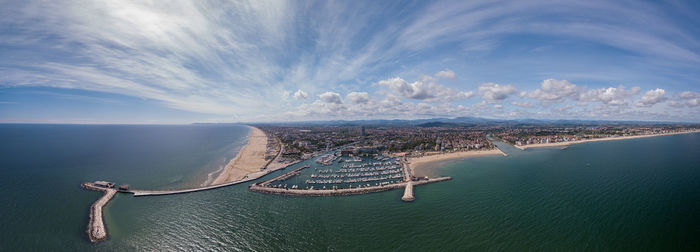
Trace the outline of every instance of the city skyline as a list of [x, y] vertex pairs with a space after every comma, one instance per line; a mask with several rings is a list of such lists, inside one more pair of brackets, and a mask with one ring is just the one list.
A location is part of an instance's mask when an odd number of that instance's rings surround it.
[[0, 15], [0, 122], [87, 123], [273, 122], [317, 120], [414, 119], [469, 116], [500, 119], [572, 119], [700, 122], [700, 35], [697, 3], [680, 1], [663, 3], [587, 1], [554, 1], [314, 2], [253, 1], [249, 2], [177, 2], [173, 3], [119, 2], [64, 3], [30, 1], [6, 3]]

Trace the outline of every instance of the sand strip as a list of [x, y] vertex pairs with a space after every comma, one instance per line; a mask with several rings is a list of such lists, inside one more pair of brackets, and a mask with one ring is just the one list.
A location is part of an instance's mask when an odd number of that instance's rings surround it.
[[532, 144], [521, 146], [515, 145], [513, 146], [519, 149], [524, 150], [528, 148], [554, 147], [559, 146], [566, 146], [574, 144], [589, 142], [621, 140], [631, 139], [660, 136], [670, 135], [683, 134], [695, 133], [700, 132], [700, 130], [694, 130], [696, 131], [679, 132], [659, 134], [640, 135], [632, 136], [609, 137], [601, 138], [580, 140], [564, 142], [549, 143], [539, 144]]
[[[417, 176], [416, 169], [422, 170], [432, 168], [428, 164], [446, 160], [464, 158], [480, 156], [493, 155], [507, 155], [500, 150], [501, 149], [495, 148], [490, 150], [468, 151], [447, 153], [418, 157], [409, 158], [408, 161], [412, 176]], [[417, 175], [424, 174], [420, 170]]]
[[251, 130], [247, 146], [243, 147], [236, 157], [231, 160], [220, 174], [212, 183], [212, 185], [220, 184], [244, 179], [249, 174], [260, 172], [268, 162], [265, 159], [267, 144], [267, 136], [263, 131], [255, 127], [249, 126]]

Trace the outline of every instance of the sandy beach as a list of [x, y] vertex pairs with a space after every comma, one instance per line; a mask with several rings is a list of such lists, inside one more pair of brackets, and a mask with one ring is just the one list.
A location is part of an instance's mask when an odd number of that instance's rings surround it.
[[513, 146], [519, 149], [524, 150], [528, 148], [554, 147], [559, 146], [566, 146], [574, 144], [589, 142], [604, 141], [620, 140], [640, 138], [660, 136], [669, 135], [684, 134], [695, 133], [700, 132], [700, 130], [695, 130], [697, 131], [679, 132], [659, 134], [642, 135], [632, 136], [610, 137], [593, 139], [589, 139], [573, 141], [552, 143], [538, 144], [533, 144], [522, 146], [515, 145]]
[[214, 185], [244, 179], [249, 174], [260, 172], [267, 162], [265, 159], [266, 148], [267, 144], [267, 136], [263, 131], [255, 127], [249, 126], [252, 129], [249, 137], [248, 144], [240, 151], [236, 157], [231, 160], [219, 175], [211, 184]]
[[439, 154], [419, 157], [409, 158], [408, 161], [412, 176], [422, 177], [426, 175], [426, 169], [433, 168], [427, 164], [453, 159], [481, 156], [492, 155], [507, 155], [500, 150], [500, 149], [496, 148], [491, 150], [469, 151], [458, 152]]

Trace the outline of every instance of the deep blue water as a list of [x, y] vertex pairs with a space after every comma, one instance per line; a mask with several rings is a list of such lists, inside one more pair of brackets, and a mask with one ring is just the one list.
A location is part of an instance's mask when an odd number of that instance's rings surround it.
[[204, 192], [158, 197], [134, 197], [120, 193], [104, 210], [110, 239], [98, 244], [90, 244], [85, 233], [89, 207], [101, 194], [79, 188], [80, 182], [104, 179], [141, 188], [178, 188], [198, 185], [237, 151], [246, 140], [248, 130], [245, 126], [223, 125], [150, 126], [40, 125], [0, 125], [0, 186], [1, 200], [0, 250], [14, 251], [35, 250], [95, 250], [118, 251], [149, 250], [285, 250], [289, 251], [370, 250], [454, 251], [459, 250], [626, 250], [698, 251], [700, 247], [700, 173], [700, 134], [693, 134], [579, 144], [564, 150], [558, 148], [521, 150], [501, 145], [510, 156], [491, 156], [444, 162], [432, 172], [436, 175], [452, 176], [454, 180], [416, 187], [416, 202], [401, 202], [402, 190], [345, 197], [304, 197], [269, 195], [250, 192], [244, 184]]
[[136, 125], [35, 125], [8, 124], [0, 126], [0, 169], [1, 217], [0, 237], [4, 237], [0, 248], [26, 249], [49, 248], [67, 249], [82, 248], [86, 241], [85, 230], [89, 205], [101, 194], [80, 189], [80, 184], [87, 181], [104, 180], [128, 184], [136, 188], [172, 188], [195, 187], [205, 182], [209, 173], [215, 171], [236, 153], [247, 140], [248, 128], [244, 126], [212, 125], [181, 125], [174, 126]]

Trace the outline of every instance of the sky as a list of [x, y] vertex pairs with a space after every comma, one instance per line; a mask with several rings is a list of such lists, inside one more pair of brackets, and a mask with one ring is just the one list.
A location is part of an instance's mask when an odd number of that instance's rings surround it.
[[700, 122], [700, 1], [477, 1], [102, 1], [22, 1], [0, 0], [0, 97], [0, 123], [126, 123], [269, 122], [314, 120], [407, 119], [468, 116], [504, 119], [572, 119]]

